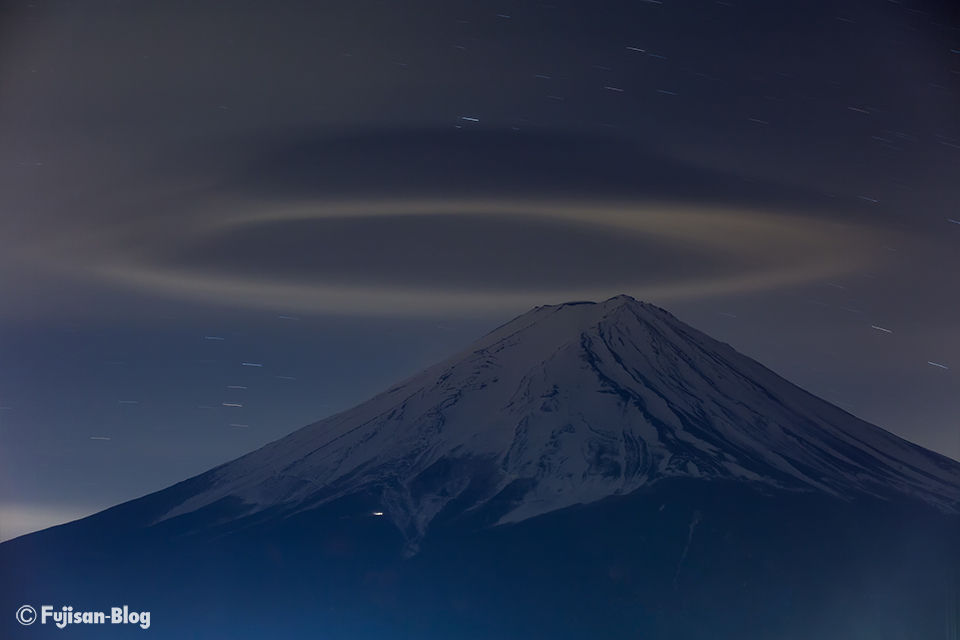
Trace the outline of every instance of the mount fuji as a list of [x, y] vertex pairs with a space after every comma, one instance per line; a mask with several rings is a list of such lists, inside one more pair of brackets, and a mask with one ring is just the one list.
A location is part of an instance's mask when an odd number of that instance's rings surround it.
[[[460, 352], [360, 404], [175, 486], [78, 521], [0, 544], [0, 570], [11, 577], [0, 598], [4, 607], [32, 600], [112, 607], [105, 599], [137, 599], [136, 607], [154, 610], [152, 633], [161, 637], [498, 638], [627, 638], [702, 639], [956, 638], [960, 544], [960, 464], [895, 436], [803, 391], [725, 344], [696, 331], [660, 308], [621, 295], [604, 302], [539, 307], [505, 324]], [[72, 635], [98, 637], [119, 629], [76, 626]], [[60, 632], [38, 626], [14, 629], [25, 638]]]

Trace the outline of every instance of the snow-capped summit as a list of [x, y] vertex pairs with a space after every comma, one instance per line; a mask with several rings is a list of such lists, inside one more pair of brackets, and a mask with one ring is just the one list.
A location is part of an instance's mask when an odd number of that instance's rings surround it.
[[456, 499], [458, 509], [474, 509], [496, 499], [502, 504], [499, 523], [514, 522], [580, 503], [589, 503], [669, 477], [688, 476], [758, 483], [791, 491], [815, 491], [848, 499], [864, 494], [886, 497], [903, 493], [947, 511], [958, 511], [960, 465], [899, 438], [803, 391], [737, 351], [687, 326], [662, 309], [623, 295], [598, 303], [587, 302], [538, 307], [498, 328], [460, 353], [396, 385], [359, 406], [306, 427], [209, 472], [205, 488], [166, 513], [161, 519], [173, 518], [228, 498], [239, 499], [246, 514], [277, 506], [295, 511], [317, 507], [342, 496], [363, 492], [378, 496], [385, 512], [414, 544], [435, 516]]

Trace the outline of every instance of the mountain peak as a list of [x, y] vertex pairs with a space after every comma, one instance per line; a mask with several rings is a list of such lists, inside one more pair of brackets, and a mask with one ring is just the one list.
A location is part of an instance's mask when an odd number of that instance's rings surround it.
[[240, 503], [242, 514], [277, 508], [295, 511], [317, 507], [337, 498], [361, 492], [378, 496], [384, 510], [414, 546], [434, 517], [454, 504], [461, 510], [497, 503], [499, 523], [515, 522], [576, 504], [592, 502], [668, 478], [682, 476], [753, 483], [791, 492], [815, 491], [838, 497], [907, 495], [949, 511], [957, 509], [960, 465], [862, 421], [800, 389], [735, 350], [682, 323], [664, 310], [623, 295], [600, 302], [576, 302], [535, 308], [496, 329], [456, 355], [400, 383], [355, 408], [303, 428], [248, 455], [210, 471], [204, 489], [169, 511], [163, 518], [177, 517], [227, 498]]

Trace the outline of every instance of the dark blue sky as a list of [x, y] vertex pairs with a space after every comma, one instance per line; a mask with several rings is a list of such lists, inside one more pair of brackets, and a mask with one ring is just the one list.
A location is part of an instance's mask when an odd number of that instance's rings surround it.
[[909, 1], [785, 2], [650, 0], [643, 2], [234, 2], [6, 3], [0, 20], [0, 538], [100, 509], [182, 480], [364, 399], [535, 305], [627, 293], [652, 302], [856, 415], [951, 457], [960, 458], [960, 27], [953, 3]]

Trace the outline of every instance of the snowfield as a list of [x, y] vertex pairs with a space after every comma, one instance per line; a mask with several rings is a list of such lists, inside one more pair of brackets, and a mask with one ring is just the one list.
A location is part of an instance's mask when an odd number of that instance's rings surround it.
[[396, 385], [359, 406], [306, 427], [212, 471], [209, 487], [167, 512], [161, 520], [188, 513], [229, 497], [241, 500], [248, 515], [277, 505], [298, 512], [362, 490], [379, 496], [385, 512], [413, 544], [423, 536], [432, 519], [454, 500], [462, 510], [510, 497], [500, 523], [516, 522], [579, 503], [586, 504], [673, 476], [732, 479], [795, 491], [823, 492], [847, 500], [863, 494], [886, 497], [902, 493], [952, 513], [959, 509], [960, 465], [871, 425], [808, 393], [731, 348], [686, 325], [662, 309], [623, 295], [603, 302], [538, 307], [495, 330], [460, 353]]

